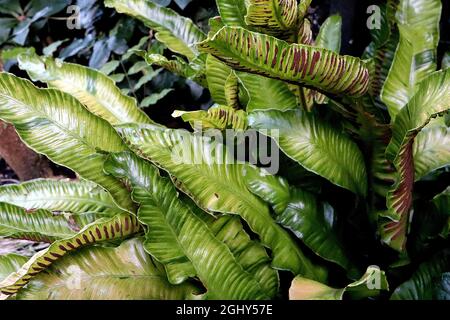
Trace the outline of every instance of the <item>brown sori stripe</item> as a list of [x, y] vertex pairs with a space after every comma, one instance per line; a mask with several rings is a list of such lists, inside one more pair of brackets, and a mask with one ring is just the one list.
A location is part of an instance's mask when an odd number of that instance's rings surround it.
[[62, 245], [59, 245], [59, 249], [66, 252], [68, 251], [66, 247]]
[[106, 239], [108, 239], [111, 237], [109, 235], [107, 226], [104, 226], [103, 228], [105, 235]]
[[272, 61], [271, 68], [274, 68], [276, 64], [278, 55], [278, 50], [279, 52], [278, 46], [275, 46], [274, 51], [274, 55]]
[[92, 231], [90, 229], [89, 231], [89, 235], [90, 235], [92, 239], [91, 242], [96, 242], [96, 239]]
[[54, 257], [58, 259], [62, 257], [63, 256], [59, 254], [54, 252], [50, 252], [50, 254]]
[[44, 269], [44, 268], [39, 267], [35, 266], [33, 266], [32, 269], [33, 270], [37, 272], [38, 273]]
[[66, 245], [67, 246], [72, 250], [75, 250], [76, 248], [71, 242], [67, 242]]
[[290, 69], [292, 71], [294, 71], [294, 77], [297, 74], [298, 70], [298, 68], [300, 60], [300, 50], [294, 48], [294, 53], [293, 62]]
[[84, 234], [82, 236], [85, 242], [87, 243], [91, 243], [91, 242], [87, 236], [88, 235]]
[[3, 289], [1, 290], [0, 291], [1, 292], [6, 295], [11, 295], [17, 292], [6, 289]]
[[100, 230], [97, 226], [95, 230], [97, 235], [99, 239], [102, 239], [102, 235]]
[[129, 224], [130, 222], [129, 223], [129, 218], [127, 217], [126, 216], [124, 220], [125, 224], [125, 230], [128, 231], [130, 226]]
[[44, 259], [45, 260], [51, 263], [53, 263], [55, 260], [47, 256], [45, 256]]
[[310, 76], [314, 74], [316, 64], [320, 58], [321, 56], [320, 52], [319, 51], [315, 51], [313, 55], [312, 61], [311, 64], [308, 75]]

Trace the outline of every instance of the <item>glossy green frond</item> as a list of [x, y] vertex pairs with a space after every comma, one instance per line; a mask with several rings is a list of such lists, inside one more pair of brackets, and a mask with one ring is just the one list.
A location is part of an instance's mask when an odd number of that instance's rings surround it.
[[249, 115], [249, 125], [264, 134], [273, 137], [282, 151], [291, 158], [296, 161], [306, 169], [319, 175], [329, 180], [335, 184], [362, 195], [367, 194], [367, 176], [363, 156], [357, 145], [344, 133], [337, 130], [314, 115], [297, 111], [287, 111], [283, 112], [271, 110], [255, 112]]
[[440, 0], [400, 0], [396, 14], [396, 21], [400, 34], [400, 38], [390, 70], [383, 87], [381, 95], [382, 100], [388, 107], [389, 112], [392, 118], [395, 118], [399, 111], [404, 107], [417, 91], [421, 81], [437, 69], [437, 64], [436, 58], [437, 54], [437, 47], [439, 40], [439, 24], [442, 8], [442, 4]]
[[216, 0], [217, 7], [220, 15], [222, 24], [229, 26], [234, 26], [247, 27], [245, 20], [245, 16], [247, 12], [245, 1], [241, 0]]
[[233, 70], [225, 64], [220, 61], [211, 55], [208, 55], [206, 61], [206, 73], [208, 88], [212, 97], [214, 102], [218, 104], [225, 105], [228, 103], [225, 92], [225, 85], [228, 77], [232, 74]]
[[103, 173], [103, 163], [108, 152], [118, 152], [128, 149], [109, 123], [91, 113], [78, 101], [68, 94], [52, 89], [38, 89], [31, 82], [3, 72], [0, 76], [0, 119], [13, 124], [22, 140], [30, 147], [37, 152], [45, 155], [54, 162], [71, 169], [87, 180], [91, 180], [108, 190], [120, 207], [131, 211], [134, 208], [127, 189], [115, 179]]
[[329, 261], [336, 263], [345, 269], [349, 269], [350, 265], [350, 261], [347, 256], [347, 252], [339, 238], [335, 225], [336, 216], [333, 208], [327, 203], [319, 201], [315, 195], [297, 188], [290, 187], [285, 179], [271, 175], [263, 175], [255, 170], [247, 170], [246, 175], [246, 179], [249, 189], [254, 193], [273, 206], [276, 216], [276, 221], [283, 226], [290, 230], [312, 250], [321, 257]]
[[47, 83], [50, 87], [58, 89], [71, 95], [84, 104], [89, 111], [106, 120], [113, 125], [132, 122], [139, 123], [154, 123], [143, 111], [138, 108], [137, 103], [135, 99], [123, 94], [119, 88], [115, 85], [114, 81], [100, 71], [76, 64], [67, 63], [47, 57], [40, 57], [35, 54], [31, 55], [24, 54], [19, 57], [19, 65], [21, 69], [27, 71], [33, 81], [39, 81]]
[[419, 180], [423, 177], [435, 170], [441, 168], [450, 164], [450, 127], [439, 126], [437, 127], [426, 128], [419, 132], [414, 142], [413, 148], [414, 166], [415, 171], [414, 175], [415, 181]]
[[[271, 288], [269, 292], [262, 290], [261, 280], [267, 277], [259, 278], [257, 273], [250, 273], [244, 270], [239, 258], [234, 256], [225, 243], [223, 243], [201, 218], [192, 213], [189, 207], [178, 198], [176, 188], [169, 179], [161, 177], [158, 170], [151, 164], [130, 153], [113, 154], [106, 165], [106, 170], [117, 177], [126, 179], [130, 182], [133, 189], [133, 199], [141, 205], [138, 212], [139, 220], [148, 227], [144, 248], [165, 266], [170, 283], [177, 284], [183, 282], [188, 278], [198, 276], [208, 290], [206, 296], [211, 299], [261, 299], [270, 298], [269, 293], [274, 294], [278, 285], [276, 274], [268, 268], [263, 272], [272, 274]], [[222, 225], [223, 229], [218, 228], [217, 233], [234, 231]], [[265, 259], [259, 262], [265, 263], [269, 262], [266, 255]]]
[[342, 19], [340, 15], [336, 14], [327, 18], [321, 26], [319, 33], [315, 41], [315, 46], [333, 51], [339, 54], [341, 45], [341, 39]]
[[241, 162], [235, 162], [222, 144], [210, 136], [196, 134], [192, 134], [184, 130], [160, 129], [154, 126], [142, 126], [130, 125], [117, 127], [117, 129], [133, 150], [143, 157], [151, 161], [171, 174], [177, 186], [194, 200], [198, 206], [208, 211], [235, 214], [240, 215], [247, 223], [252, 231], [260, 237], [262, 243], [272, 250], [273, 258], [272, 266], [278, 269], [290, 270], [296, 274], [302, 274], [308, 277], [317, 279], [322, 277], [318, 270], [304, 255], [289, 236], [271, 217], [267, 206], [247, 189], [243, 176], [243, 170], [251, 165]]
[[289, 89], [287, 84], [280, 80], [243, 72], [238, 72], [237, 75], [243, 87], [247, 92], [249, 99], [246, 108], [247, 113], [259, 110], [268, 110], [272, 109], [281, 111], [297, 109], [298, 105], [296, 97]]
[[118, 207], [109, 193], [99, 186], [91, 182], [83, 180], [78, 181], [74, 180], [66, 180], [40, 179], [13, 185], [4, 185], [0, 187], [0, 201], [16, 205], [24, 208], [28, 210], [41, 209], [71, 213], [94, 213], [107, 216], [111, 216], [124, 212]]
[[207, 36], [189, 19], [181, 16], [171, 9], [160, 6], [150, 1], [142, 0], [105, 0], [105, 6], [113, 8], [119, 12], [127, 14], [140, 20], [147, 26], [153, 29], [157, 32], [156, 37], [159, 41], [167, 45], [170, 50], [185, 55], [188, 59], [192, 59], [198, 56], [199, 54], [194, 45], [194, 44], [203, 40]]
[[61, 214], [54, 214], [46, 210], [27, 210], [17, 206], [7, 203], [0, 202], [0, 237], [4, 237], [18, 239], [24, 239], [39, 242], [52, 242], [58, 239], [69, 237], [76, 233], [79, 228], [76, 224], [71, 222], [68, 218]]

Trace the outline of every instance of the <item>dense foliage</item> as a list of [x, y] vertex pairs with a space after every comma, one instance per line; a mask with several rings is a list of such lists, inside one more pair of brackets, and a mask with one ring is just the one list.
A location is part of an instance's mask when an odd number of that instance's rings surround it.
[[[0, 186], [0, 237], [49, 243], [47, 248], [30, 257], [13, 254], [0, 256], [0, 298], [11, 299], [433, 299], [450, 299], [449, 194], [450, 136], [448, 117], [450, 106], [450, 72], [447, 59], [438, 62], [439, 26], [442, 8], [441, 0], [387, 0], [381, 7], [381, 27], [372, 31], [372, 41], [361, 58], [340, 54], [342, 19], [338, 14], [330, 16], [315, 35], [307, 15], [311, 0], [216, 0], [219, 16], [211, 18], [207, 29], [167, 7], [172, 1], [124, 0], [104, 0], [105, 7], [121, 14], [115, 29], [95, 42], [87, 67], [52, 57], [59, 43], [39, 56], [34, 49], [15, 50], [18, 67], [37, 83], [46, 83], [45, 90], [11, 73], [0, 73], [0, 119], [14, 125], [19, 136], [29, 147], [59, 165], [71, 169], [78, 177], [71, 180], [44, 179]], [[215, 104], [208, 109], [186, 110], [183, 106], [172, 115], [190, 124], [193, 129], [170, 128], [152, 119], [141, 108], [155, 103], [172, 89], [166, 87], [158, 93], [136, 90], [163, 71], [186, 79], [191, 88], [206, 88]], [[147, 35], [130, 48], [121, 47], [120, 29], [136, 23], [135, 19], [151, 29], [155, 39]], [[258, 138], [258, 150], [251, 149], [238, 160], [229, 143], [241, 150], [247, 146], [244, 135], [253, 131]], [[260, 151], [272, 147], [271, 159], [279, 162], [279, 170], [271, 171]], [[134, 86], [123, 86], [120, 81], [141, 71], [143, 75]], [[17, 42], [13, 25], [0, 39]], [[122, 80], [115, 71], [119, 65], [125, 69]], [[182, 10], [191, 1], [174, 1]], [[29, 8], [26, 21], [38, 20]], [[123, 67], [132, 58], [132, 68]]]

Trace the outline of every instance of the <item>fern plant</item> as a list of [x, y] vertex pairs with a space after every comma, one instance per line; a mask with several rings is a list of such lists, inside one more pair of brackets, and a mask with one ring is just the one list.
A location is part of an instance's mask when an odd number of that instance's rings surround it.
[[[245, 0], [216, 0], [220, 16], [210, 20], [210, 34], [204, 34], [192, 21], [148, 0], [105, 0], [106, 6], [139, 19], [156, 32], [156, 38], [177, 54], [172, 58], [143, 51], [136, 52], [150, 64], [161, 66], [207, 87], [216, 105], [210, 109], [191, 112], [177, 111], [173, 115], [193, 124], [194, 132], [169, 128], [156, 123], [137, 107], [136, 100], [123, 94], [108, 76], [86, 67], [28, 53], [19, 56], [19, 65], [35, 81], [45, 82], [49, 89], [39, 89], [29, 81], [7, 73], [0, 74], [0, 119], [12, 123], [25, 144], [51, 160], [76, 172], [79, 180], [39, 180], [0, 187], [0, 236], [49, 243], [49, 247], [30, 258], [14, 255], [0, 256], [0, 289], [3, 298], [30, 299], [222, 299], [359, 299], [363, 298], [422, 299], [449, 298], [449, 192], [446, 172], [450, 163], [449, 128], [444, 116], [450, 107], [450, 71], [436, 62], [441, 8], [440, 0], [388, 0], [382, 9], [383, 28], [373, 31], [373, 40], [361, 58], [339, 55], [341, 19], [338, 15], [328, 18], [314, 39], [306, 13], [311, 1]], [[198, 130], [215, 129], [255, 130], [273, 139], [280, 151], [280, 169], [278, 175], [245, 161], [225, 161], [232, 157], [226, 146]], [[183, 162], [172, 155], [179, 148], [203, 161]], [[428, 182], [428, 193], [416, 188], [424, 177]]]

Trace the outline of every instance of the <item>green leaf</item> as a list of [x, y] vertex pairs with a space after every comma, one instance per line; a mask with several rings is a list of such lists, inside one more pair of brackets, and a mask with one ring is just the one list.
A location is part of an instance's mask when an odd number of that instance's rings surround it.
[[210, 136], [196, 134], [192, 134], [184, 130], [175, 130], [159, 128], [155, 126], [141, 127], [134, 125], [116, 127], [123, 138], [135, 152], [154, 163], [168, 172], [173, 176], [177, 186], [194, 200], [198, 206], [208, 211], [240, 215], [254, 232], [259, 235], [262, 243], [273, 251], [272, 266], [278, 269], [290, 270], [297, 274], [302, 274], [310, 278], [319, 279], [323, 276], [302, 253], [290, 237], [271, 217], [267, 206], [247, 189], [243, 176], [243, 171], [251, 165], [245, 163], [237, 162], [230, 158], [230, 154], [225, 150], [224, 146]]
[[172, 114], [173, 117], [181, 117], [185, 122], [189, 122], [194, 129], [198, 129], [198, 125], [200, 125], [202, 129], [208, 129], [213, 128], [221, 130], [229, 129], [244, 130], [247, 128], [247, 114], [242, 110], [236, 110], [231, 107], [216, 105], [206, 111], [202, 110], [188, 112], [176, 110]]
[[6, 255], [0, 255], [0, 282], [2, 281], [8, 276], [12, 273], [17, 271], [20, 267], [28, 261], [28, 257], [23, 256], [15, 254], [10, 254]]
[[70, 94], [86, 106], [88, 110], [114, 125], [124, 123], [136, 122], [137, 123], [153, 123], [144, 112], [139, 109], [135, 99], [122, 94], [120, 90], [110, 78], [99, 71], [90, 68], [75, 64], [65, 63], [59, 60], [54, 60], [49, 57], [42, 57], [27, 54], [19, 56], [19, 64], [20, 68], [27, 71], [31, 78], [35, 81], [39, 81], [46, 82], [49, 86]]
[[246, 27], [245, 17], [247, 10], [245, 5], [245, 1], [239, 0], [216, 0], [217, 7], [223, 24], [229, 26], [235, 26]]
[[[193, 214], [189, 207], [179, 200], [176, 189], [169, 179], [161, 177], [158, 170], [154, 166], [131, 153], [113, 154], [106, 164], [106, 170], [117, 177], [128, 179], [133, 189], [133, 199], [141, 205], [138, 214], [140, 222], [149, 227], [144, 245], [147, 251], [159, 261], [165, 265], [169, 280], [172, 284], [178, 284], [190, 277], [198, 276], [208, 290], [206, 295], [210, 298], [219, 299], [257, 299], [268, 298], [276, 292], [277, 284], [277, 275], [269, 269], [265, 269], [264, 273], [271, 272], [274, 287], [269, 292], [265, 292], [260, 281], [266, 277], [259, 278], [260, 272], [252, 273], [245, 271], [239, 260], [208, 226], [202, 219]], [[217, 233], [225, 235], [234, 230], [222, 225], [223, 229], [215, 227]], [[262, 260], [252, 261], [260, 264], [269, 262], [266, 254]], [[255, 255], [259, 251], [255, 250], [248, 253]], [[229, 241], [237, 241], [240, 239], [229, 239]], [[253, 271], [260, 271], [258, 267]], [[245, 249], [246, 244], [241, 242]]]
[[141, 72], [144, 70], [149, 69], [149, 67], [146, 61], [138, 61], [129, 68], [127, 73], [129, 74], [127, 75], [133, 75], [137, 73]]
[[414, 171], [413, 148], [414, 141], [418, 133], [427, 125], [431, 118], [436, 116], [450, 109], [450, 69], [434, 73], [421, 83], [416, 93], [405, 107], [398, 114], [393, 125], [392, 132], [392, 138], [386, 150], [386, 157], [394, 164], [396, 171], [395, 182], [388, 193], [387, 199], [386, 203], [388, 210], [384, 215], [388, 217], [390, 221], [381, 225], [383, 241], [398, 251], [402, 251], [405, 249], [406, 237], [406, 227], [410, 210], [412, 203], [412, 191], [414, 179]]
[[208, 37], [212, 36], [220, 30], [224, 25], [223, 21], [222, 23], [222, 18], [219, 16], [214, 16], [216, 17], [212, 17], [208, 20], [209, 28]]
[[444, 250], [433, 257], [428, 261], [422, 263], [409, 280], [397, 287], [391, 297], [391, 300], [433, 300], [438, 298], [438, 288], [437, 284], [440, 282], [442, 273], [450, 271], [450, 250]]
[[450, 165], [450, 128], [442, 126], [426, 128], [419, 132], [414, 142], [413, 148], [414, 166], [415, 171], [414, 176], [416, 182], [433, 171], [448, 165]]
[[298, 12], [299, 18], [304, 18], [306, 15], [308, 11], [308, 9], [312, 1], [313, 0], [300, 0], [300, 2], [298, 6]]
[[158, 93], [154, 93], [149, 96], [148, 96], [141, 101], [140, 106], [142, 108], [148, 107], [155, 104], [160, 100], [162, 99], [168, 94], [174, 90], [173, 88], [168, 88], [170, 89], [164, 89], [160, 92]]
[[338, 13], [327, 18], [321, 26], [315, 42], [315, 46], [333, 51], [339, 54], [341, 45], [341, 40], [342, 18]]
[[167, 46], [172, 51], [185, 55], [188, 59], [192, 59], [199, 55], [193, 44], [204, 40], [205, 34], [189, 19], [181, 16], [171, 9], [160, 6], [152, 2], [143, 0], [105, 0], [105, 6], [113, 8], [119, 12], [127, 14], [141, 20], [147, 26], [157, 31], [156, 38]]
[[255, 28], [260, 29], [266, 33], [276, 36], [282, 34], [287, 31], [293, 30], [297, 26], [298, 18], [298, 5], [297, 0], [247, 0], [245, 2], [247, 9], [247, 14], [245, 17], [246, 24]]
[[53, 242], [48, 248], [37, 253], [24, 265], [16, 272], [10, 275], [0, 283], [0, 293], [7, 295], [15, 294], [35, 276], [46, 269], [56, 261], [72, 251], [84, 246], [100, 242], [109, 241], [117, 239], [123, 239], [139, 231], [140, 226], [136, 218], [132, 215], [125, 214], [121, 214], [111, 218], [102, 218], [91, 224], [86, 226], [76, 234], [64, 239]]
[[309, 113], [304, 113], [298, 110], [287, 111], [283, 112], [273, 110], [254, 112], [249, 115], [249, 125], [264, 134], [274, 138], [282, 151], [291, 158], [296, 161], [306, 169], [319, 175], [342, 187], [361, 195], [365, 195], [367, 191], [367, 181], [366, 170], [363, 156], [357, 145], [344, 133], [337, 130], [314, 115]]
[[32, 47], [11, 47], [13, 48], [3, 49], [0, 53], [1, 59], [5, 61], [9, 60], [18, 59], [18, 57], [22, 54], [28, 53], [33, 54], [35, 53], [35, 49]]
[[[109, 75], [109, 77], [114, 83], [118, 83], [122, 82], [125, 78], [125, 74], [123, 73], [117, 73], [115, 74]], [[119, 91], [124, 95], [126, 95], [127, 94], [123, 90]]]
[[357, 58], [348, 56], [341, 56], [329, 50], [298, 44], [291, 44], [267, 35], [256, 33], [237, 27], [224, 27], [210, 39], [205, 40], [199, 44], [199, 50], [213, 55], [235, 69], [259, 74], [297, 84], [302, 84], [332, 93], [345, 94], [352, 96], [361, 96], [367, 91], [369, 83], [369, 72], [364, 62]]
[[379, 295], [380, 290], [388, 290], [389, 286], [384, 272], [377, 267], [369, 266], [366, 272], [361, 279], [348, 285], [341, 289], [336, 289], [315, 281], [298, 276], [293, 280], [289, 292], [289, 296], [290, 300], [343, 300], [345, 294], [349, 295], [351, 299], [362, 299]]
[[66, 40], [62, 40], [56, 41], [47, 46], [43, 48], [43, 55], [46, 56], [53, 56], [53, 55], [57, 50], [64, 42], [68, 41], [68, 39], [64, 39]]
[[19, 206], [27, 210], [42, 209], [53, 211], [59, 211], [71, 213], [94, 213], [107, 216], [112, 216], [123, 212], [115, 203], [111, 195], [102, 188], [92, 182], [86, 181], [40, 179], [15, 185], [4, 185], [0, 187], [0, 202], [4, 202]]
[[211, 55], [208, 55], [206, 61], [206, 73], [208, 88], [213, 99], [216, 104], [227, 105], [227, 100], [225, 94], [225, 84], [228, 78], [233, 71], [232, 69]]
[[56, 90], [38, 89], [31, 82], [16, 77], [10, 74], [2, 73], [0, 77], [0, 118], [14, 125], [19, 135], [27, 145], [36, 151], [45, 155], [54, 162], [69, 168], [78, 173], [81, 177], [99, 184], [110, 192], [116, 202], [122, 208], [130, 210], [134, 208], [127, 189], [115, 179], [103, 173], [103, 163], [106, 157], [105, 152], [118, 152], [128, 149], [108, 122], [95, 116], [85, 109], [81, 103], [71, 96]]
[[225, 82], [224, 87], [225, 97], [227, 104], [227, 106], [237, 109], [239, 108], [239, 86], [238, 77], [237, 77], [235, 72], [233, 70], [228, 76]]
[[205, 76], [205, 71], [203, 67], [193, 62], [189, 63], [178, 57], [175, 57], [175, 59], [169, 60], [165, 57], [161, 55], [157, 54], [150, 54], [146, 52], [139, 54], [144, 57], [147, 63], [151, 65], [156, 65], [165, 68], [165, 69], [182, 77], [193, 80], [202, 86], [207, 87]]
[[108, 76], [109, 75], [113, 72], [119, 67], [120, 63], [121, 62], [117, 60], [113, 60], [108, 62], [102, 66], [99, 71]]
[[82, 249], [57, 261], [43, 273], [36, 276], [24, 289], [20, 290], [16, 297], [17, 300], [109, 300], [113, 299], [122, 300], [146, 300], [151, 299], [176, 300], [195, 299], [195, 295], [199, 293], [197, 288], [191, 282], [186, 282], [180, 285], [173, 285], [168, 282], [163, 266], [154, 260], [145, 252], [140, 238], [124, 242], [118, 248], [109, 248], [95, 247]]
[[140, 88], [155, 78], [159, 73], [163, 71], [163, 70], [161, 67], [160, 69], [154, 70], [152, 70], [142, 76], [134, 86], [133, 89], [135, 91], [139, 90]]
[[243, 72], [238, 72], [237, 75], [244, 88], [248, 92], [249, 100], [246, 109], [247, 112], [251, 112], [261, 110], [273, 109], [283, 111], [297, 109], [298, 105], [296, 97], [289, 89], [288, 85], [282, 81], [257, 75]]
[[388, 106], [388, 110], [393, 120], [398, 113], [418, 90], [420, 82], [436, 69], [437, 46], [439, 41], [439, 23], [441, 14], [442, 4], [440, 0], [401, 0], [396, 15], [396, 19], [400, 34], [400, 38], [392, 65], [385, 83], [382, 90], [381, 97], [384, 103]]
[[75, 223], [71, 223], [65, 216], [60, 214], [56, 215], [46, 210], [27, 210], [11, 204], [0, 202], [0, 237], [4, 237], [18, 239], [24, 239], [39, 242], [52, 242], [56, 240], [72, 236], [79, 228]]
[[264, 176], [255, 170], [248, 170], [246, 173], [246, 179], [249, 189], [264, 200], [272, 205], [276, 214], [276, 221], [286, 228], [290, 230], [310, 248], [318, 255], [327, 260], [338, 264], [345, 269], [348, 270], [350, 266], [350, 260], [348, 259], [346, 251], [338, 236], [334, 223], [336, 216], [333, 208], [327, 203], [321, 202], [311, 193], [295, 188], [291, 188], [285, 179], [268, 174]]
[[270, 265], [270, 259], [264, 247], [258, 242], [251, 239], [244, 229], [239, 217], [235, 216], [227, 215], [222, 216], [216, 219], [209, 215], [203, 214], [203, 219], [214, 234], [217, 239], [225, 243], [231, 251], [245, 271], [253, 275], [262, 287], [266, 295], [273, 298], [278, 294], [279, 285], [278, 272], [273, 269]]

